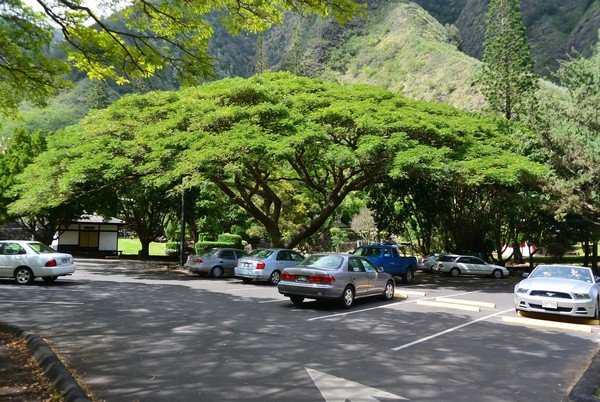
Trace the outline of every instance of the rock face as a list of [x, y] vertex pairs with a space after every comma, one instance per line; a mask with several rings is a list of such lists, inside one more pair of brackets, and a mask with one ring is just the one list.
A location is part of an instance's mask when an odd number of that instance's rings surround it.
[[[558, 67], [558, 60], [566, 59], [569, 54], [582, 54], [586, 56], [590, 55], [598, 38], [598, 31], [600, 27], [600, 0], [521, 0], [522, 11], [527, 34], [532, 48], [532, 54], [537, 72], [543, 75], [548, 75]], [[485, 35], [485, 16], [489, 0], [414, 0], [441, 22], [453, 24], [459, 29], [460, 47], [462, 51], [476, 58], [481, 58], [483, 53], [483, 43]]]

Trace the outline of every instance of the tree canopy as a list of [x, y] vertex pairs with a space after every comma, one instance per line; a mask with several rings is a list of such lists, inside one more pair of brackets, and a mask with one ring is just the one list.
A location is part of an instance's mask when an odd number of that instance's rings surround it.
[[322, 15], [333, 15], [342, 23], [364, 8], [353, 0], [274, 0], [270, 1], [214, 0], [117, 1], [105, 0], [96, 3], [97, 8], [90, 8], [81, 0], [37, 0], [40, 11], [36, 11], [21, 0], [8, 0], [0, 2], [0, 82], [0, 110], [16, 107], [23, 99], [39, 103], [65, 82], [61, 75], [70, 69], [62, 54], [50, 48], [59, 33], [67, 60], [78, 69], [87, 73], [90, 78], [114, 79], [121, 84], [138, 77], [146, 78], [169, 66], [174, 69], [179, 80], [183, 82], [195, 82], [211, 74], [211, 60], [207, 53], [208, 41], [215, 29], [215, 24], [222, 24], [233, 35], [243, 31], [254, 33], [261, 32], [282, 21], [285, 13], [289, 11]]
[[[20, 198], [12, 207], [16, 210], [59, 204], [88, 193], [142, 185], [147, 188], [161, 188], [165, 195], [182, 183], [189, 188], [205, 181], [213, 183], [234, 203], [263, 225], [273, 245], [296, 246], [317, 232], [333, 214], [347, 195], [382, 180], [390, 174], [394, 177], [453, 177], [466, 185], [517, 184], [540, 174], [542, 167], [496, 145], [510, 140], [495, 117], [468, 113], [440, 105], [411, 101], [384, 89], [367, 86], [347, 86], [281, 73], [269, 73], [248, 79], [228, 79], [174, 92], [155, 92], [125, 97], [104, 110], [94, 111], [80, 123], [50, 137], [49, 148], [21, 177]], [[54, 182], [58, 194], [48, 200], [34, 183]]]

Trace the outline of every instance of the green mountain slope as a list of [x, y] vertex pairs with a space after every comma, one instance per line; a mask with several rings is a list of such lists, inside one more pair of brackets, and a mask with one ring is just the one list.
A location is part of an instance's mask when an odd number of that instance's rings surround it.
[[411, 98], [447, 102], [464, 109], [480, 109], [484, 104], [473, 83], [481, 62], [458, 51], [453, 34], [419, 6], [409, 0], [370, 2], [366, 20], [359, 18], [343, 28], [328, 20], [305, 20], [295, 17], [289, 18], [284, 27], [271, 32], [266, 42], [269, 65], [274, 69], [285, 69], [305, 75], [322, 77], [345, 83], [364, 83], [377, 85], [402, 92]]
[[[598, 39], [598, 31], [600, 27], [600, 1], [596, 0], [521, 0], [523, 18], [529, 40], [532, 47], [532, 54], [537, 72], [548, 77], [558, 66], [557, 60], [567, 59], [569, 53], [577, 52], [586, 56], [590, 55]], [[489, 0], [414, 0], [441, 22], [456, 25], [459, 30], [461, 50], [474, 57], [481, 58], [483, 53], [483, 45], [485, 33], [485, 16]]]

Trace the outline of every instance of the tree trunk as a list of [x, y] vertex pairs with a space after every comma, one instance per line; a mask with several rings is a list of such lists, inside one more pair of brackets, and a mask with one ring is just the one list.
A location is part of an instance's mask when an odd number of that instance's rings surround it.
[[592, 241], [592, 264], [591, 264], [593, 272], [597, 275], [599, 275], [600, 273], [598, 269], [598, 241], [594, 241], [593, 243]]
[[152, 240], [152, 239], [147, 236], [142, 236], [140, 235], [139, 239], [141, 243], [141, 247], [142, 247], [138, 254], [141, 258], [148, 258], [149, 256], [149, 246]]

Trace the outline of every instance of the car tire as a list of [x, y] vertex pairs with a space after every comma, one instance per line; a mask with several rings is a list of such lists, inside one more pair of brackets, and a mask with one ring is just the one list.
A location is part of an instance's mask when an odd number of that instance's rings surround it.
[[388, 281], [384, 289], [384, 291], [382, 297], [383, 299], [387, 301], [392, 299], [394, 295], [395, 288], [394, 283], [393, 281]]
[[354, 289], [350, 286], [346, 286], [343, 291], [339, 301], [342, 308], [349, 309], [354, 304], [355, 296]]
[[224, 272], [222, 267], [220, 266], [216, 266], [212, 268], [210, 272], [210, 276], [214, 278], [218, 278], [222, 277]]
[[290, 299], [293, 304], [297, 305], [301, 305], [303, 302], [305, 298], [301, 296], [290, 296]]
[[54, 282], [58, 277], [59, 276], [46, 276], [41, 278], [43, 279], [43, 280], [48, 283]]
[[280, 279], [280, 271], [276, 270], [274, 270], [270, 276], [268, 280], [271, 285], [276, 285], [279, 283]]
[[499, 269], [495, 269], [492, 273], [492, 275], [491, 276], [496, 279], [501, 279], [503, 276], [503, 274], [501, 270]]
[[252, 278], [242, 278], [242, 282], [245, 284], [249, 284], [253, 281]]
[[461, 273], [459, 268], [455, 267], [449, 271], [450, 275], [450, 276], [455, 277], [459, 277]]
[[414, 277], [414, 272], [410, 266], [402, 276], [402, 279], [403, 283], [408, 284], [410, 284], [412, 281]]
[[32, 270], [27, 267], [18, 267], [14, 272], [14, 278], [18, 285], [28, 285], [32, 283], [34, 279], [34, 276]]

